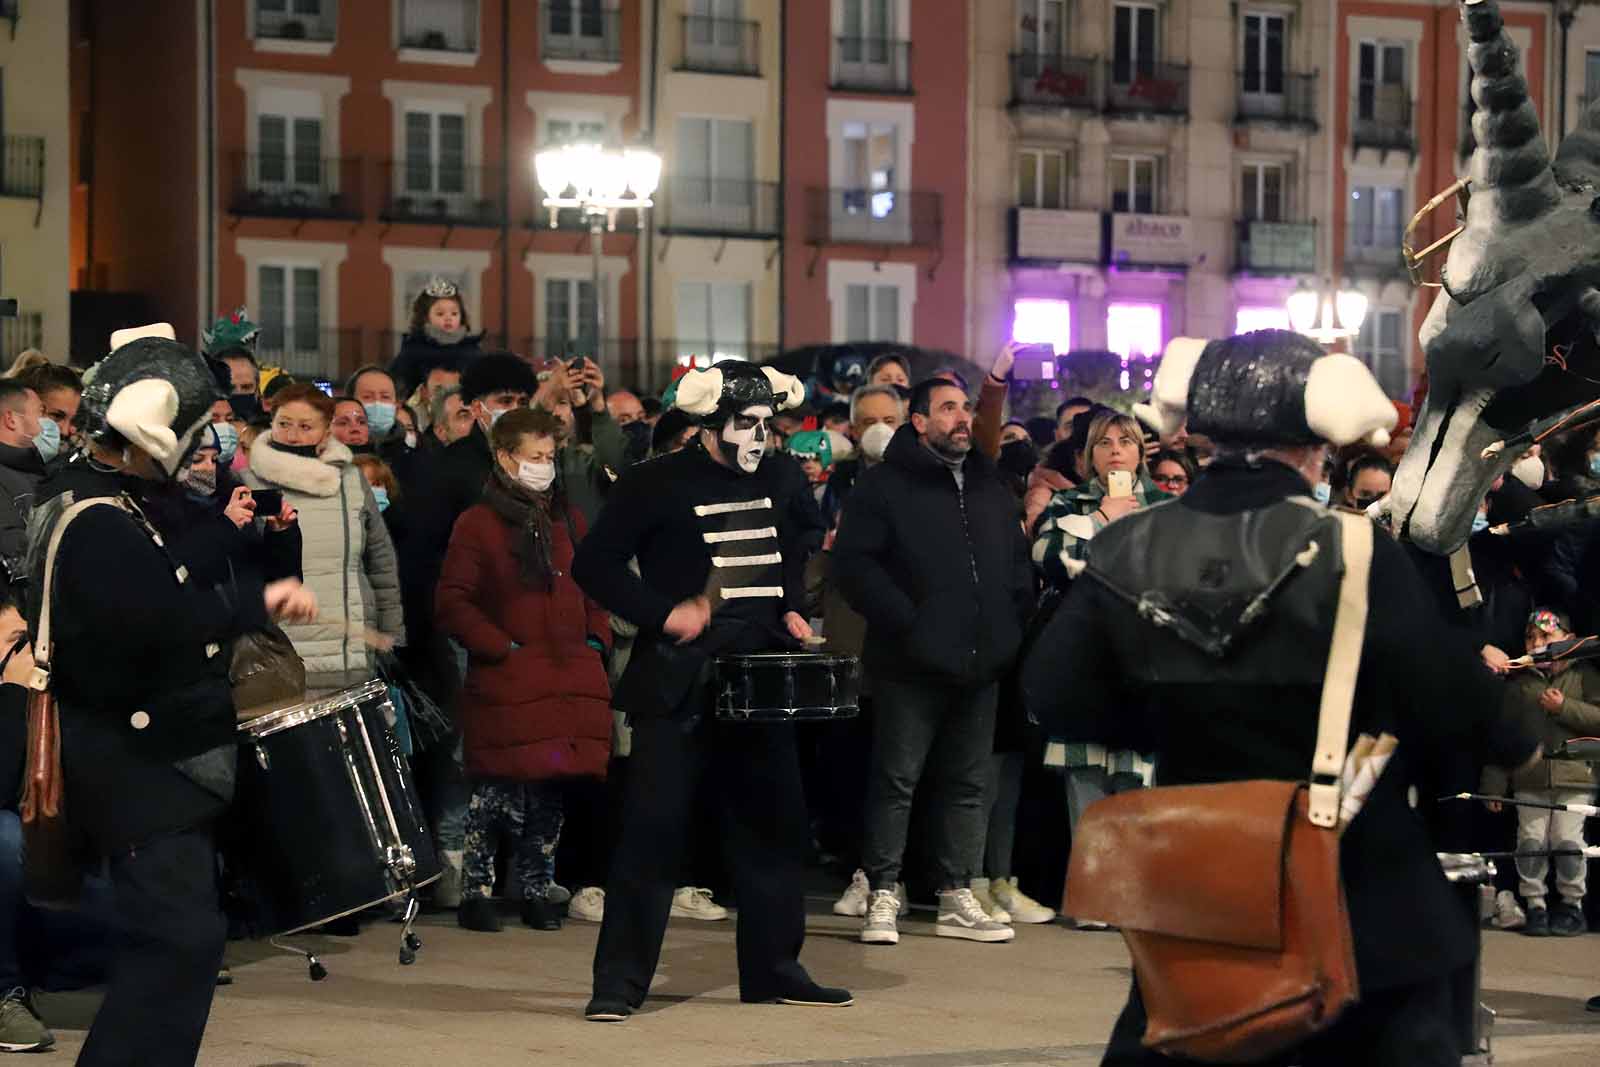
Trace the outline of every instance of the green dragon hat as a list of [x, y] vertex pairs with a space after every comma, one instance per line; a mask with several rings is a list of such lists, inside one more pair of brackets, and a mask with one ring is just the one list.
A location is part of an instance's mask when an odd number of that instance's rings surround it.
[[209, 330], [202, 330], [203, 353], [212, 356], [217, 356], [224, 352], [235, 349], [242, 349], [253, 353], [260, 326], [249, 320], [246, 307], [240, 306], [231, 313], [216, 320]]

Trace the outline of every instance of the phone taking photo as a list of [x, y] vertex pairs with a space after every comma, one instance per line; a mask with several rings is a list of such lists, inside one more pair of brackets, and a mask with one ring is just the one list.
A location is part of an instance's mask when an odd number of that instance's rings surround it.
[[284, 500], [283, 490], [252, 490], [251, 497], [255, 504], [255, 515], [259, 518], [275, 518], [282, 512]]
[[1113, 498], [1125, 498], [1133, 496], [1133, 490], [1134, 476], [1132, 472], [1120, 470], [1114, 470], [1107, 473], [1106, 477], [1107, 489], [1107, 496]]
[[1031, 344], [1020, 348], [1015, 352], [1012, 370], [1012, 378], [1018, 381], [1053, 381], [1057, 378], [1056, 350], [1052, 344]]

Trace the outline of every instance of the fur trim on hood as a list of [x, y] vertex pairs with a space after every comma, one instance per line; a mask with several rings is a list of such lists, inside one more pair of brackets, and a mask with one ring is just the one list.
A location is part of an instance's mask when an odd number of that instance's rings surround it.
[[338, 494], [344, 468], [352, 462], [353, 456], [346, 446], [331, 436], [325, 440], [316, 459], [289, 454], [273, 447], [270, 436], [264, 433], [255, 443], [250, 452], [250, 469], [257, 477], [272, 485], [318, 497], [330, 497]]

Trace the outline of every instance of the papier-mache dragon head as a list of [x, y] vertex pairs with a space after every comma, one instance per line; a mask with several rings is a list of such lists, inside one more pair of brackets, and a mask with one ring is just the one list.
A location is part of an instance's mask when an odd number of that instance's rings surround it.
[[[1389, 507], [1395, 530], [1428, 552], [1447, 554], [1467, 541], [1476, 509], [1493, 482], [1527, 448], [1574, 409], [1600, 393], [1600, 207], [1600, 105], [1590, 108], [1551, 160], [1521, 69], [1518, 51], [1506, 33], [1497, 0], [1457, 0], [1470, 41], [1471, 151], [1465, 177], [1422, 210], [1408, 229], [1407, 260], [1416, 279], [1428, 255], [1448, 247], [1436, 297], [1419, 334], [1428, 369], [1429, 391], [1410, 445], [1395, 476]], [[1465, 219], [1453, 236], [1412, 254], [1409, 236], [1425, 214], [1454, 193], [1465, 203]]]

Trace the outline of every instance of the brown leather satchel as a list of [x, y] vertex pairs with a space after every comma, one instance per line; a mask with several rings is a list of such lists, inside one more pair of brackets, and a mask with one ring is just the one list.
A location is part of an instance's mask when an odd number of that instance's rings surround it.
[[1119, 926], [1127, 943], [1148, 1020], [1143, 1044], [1162, 1052], [1214, 1063], [1248, 1063], [1285, 1051], [1331, 1025], [1359, 997], [1352, 938], [1339, 866], [1339, 790], [1366, 617], [1373, 531], [1366, 517], [1340, 515], [1343, 568], [1310, 784], [1267, 780], [1131, 791], [1101, 800], [1087, 808], [1073, 836], [1067, 892], [1071, 914]]

